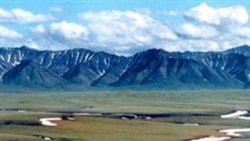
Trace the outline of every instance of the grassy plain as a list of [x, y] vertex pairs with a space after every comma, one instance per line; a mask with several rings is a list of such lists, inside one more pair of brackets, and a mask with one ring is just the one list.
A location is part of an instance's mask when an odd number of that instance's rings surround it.
[[[55, 117], [59, 115], [47, 111], [68, 111], [91, 112], [110, 112], [114, 113], [118, 112], [127, 113], [201, 113], [215, 115], [210, 117], [177, 117], [163, 118], [148, 120], [125, 120], [108, 118], [88, 117], [76, 117], [76, 121], [58, 121], [59, 127], [30, 126], [18, 125], [0, 125], [0, 140], [7, 141], [31, 141], [42, 140], [32, 135], [42, 135], [52, 137], [58, 141], [153, 141], [181, 141], [207, 135], [216, 135], [223, 136], [223, 134], [219, 134], [218, 130], [223, 129], [249, 126], [249, 121], [236, 120], [232, 119], [224, 120], [220, 119], [219, 115], [223, 113], [227, 113], [233, 110], [246, 110], [250, 109], [250, 90], [220, 90], [214, 91], [210, 90], [194, 91], [131, 91], [103, 91], [75, 92], [37, 92], [15, 93], [0, 93], [0, 107], [3, 111], [0, 111], [0, 122], [5, 120], [28, 121], [37, 121], [42, 117]], [[202, 126], [188, 126], [175, 123], [200, 123]], [[8, 109], [17, 109], [26, 110], [30, 112], [8, 111]]]

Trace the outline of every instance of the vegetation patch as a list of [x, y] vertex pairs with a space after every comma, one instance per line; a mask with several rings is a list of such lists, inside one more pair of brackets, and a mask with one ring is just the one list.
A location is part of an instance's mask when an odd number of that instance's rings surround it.
[[30, 121], [25, 121], [11, 120], [6, 120], [4, 121], [0, 121], [0, 125], [14, 125], [29, 126], [41, 126], [41, 123], [40, 122]]
[[65, 138], [60, 138], [59, 141], [75, 141], [73, 139]]

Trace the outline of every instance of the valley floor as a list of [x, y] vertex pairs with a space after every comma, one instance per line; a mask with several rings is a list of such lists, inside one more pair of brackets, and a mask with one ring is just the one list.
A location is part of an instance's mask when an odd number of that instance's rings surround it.
[[[111, 91], [67, 92], [29, 92], [24, 94], [20, 93], [4, 93], [0, 94], [0, 141], [38, 141], [45, 140], [68, 141], [167, 141], [187, 141], [209, 136], [223, 137], [228, 136], [218, 131], [225, 129], [246, 128], [250, 121], [236, 118], [221, 118], [221, 115], [230, 113], [237, 110], [250, 110], [250, 90], [229, 90], [207, 91], [150, 91], [146, 92], [138, 91]], [[58, 120], [52, 121], [57, 126], [42, 126], [39, 120], [41, 118], [52, 118], [71, 117], [75, 120]], [[239, 138], [232, 138], [231, 141], [249, 140], [250, 133], [246, 132]], [[134, 114], [136, 118], [130, 119]], [[156, 116], [158, 115], [166, 115], [164, 116]]]

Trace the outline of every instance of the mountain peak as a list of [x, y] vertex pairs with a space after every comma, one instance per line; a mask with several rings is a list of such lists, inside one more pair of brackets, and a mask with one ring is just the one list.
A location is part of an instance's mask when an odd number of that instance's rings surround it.
[[226, 54], [230, 53], [234, 53], [241, 54], [246, 56], [250, 56], [250, 46], [247, 45], [244, 45], [234, 48], [226, 50], [225, 53], [228, 53]]
[[210, 88], [242, 88], [250, 86], [250, 80], [249, 76], [250, 72], [250, 47], [246, 45], [240, 47], [220, 52], [168, 52], [162, 49], [149, 49], [145, 51], [137, 53], [129, 57], [118, 56], [104, 52], [95, 52], [85, 49], [74, 49], [61, 51], [37, 50], [31, 49], [25, 46], [7, 49], [1, 48], [0, 55], [0, 78], [3, 80], [0, 83], [18, 85], [27, 87], [31, 86], [45, 87], [64, 86], [97, 87], [114, 87], [118, 86], [127, 87], [131, 87], [170, 89]]

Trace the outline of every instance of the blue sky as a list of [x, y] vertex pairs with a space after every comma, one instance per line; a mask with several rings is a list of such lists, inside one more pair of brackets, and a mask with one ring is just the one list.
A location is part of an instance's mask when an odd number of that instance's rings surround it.
[[10, 1], [0, 1], [0, 46], [9, 47], [16, 47], [24, 45], [41, 50], [46, 49], [57, 50], [77, 48], [85, 48], [96, 51], [105, 51], [112, 53], [127, 55], [151, 48], [161, 48], [170, 51], [214, 51], [223, 50], [244, 44], [250, 44], [250, 38], [249, 13], [250, 5], [247, 0], [232, 0], [228, 1], [222, 0], [147, 0], [79, 0], [72, 1], [66, 0], [25, 0], [14, 0]]

